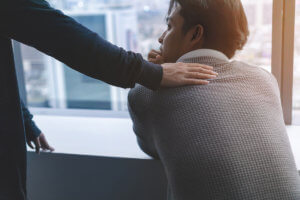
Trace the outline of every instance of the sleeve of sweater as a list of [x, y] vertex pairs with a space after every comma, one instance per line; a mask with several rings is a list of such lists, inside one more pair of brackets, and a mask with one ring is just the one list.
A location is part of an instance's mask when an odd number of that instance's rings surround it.
[[148, 98], [142, 95], [144, 94], [140, 93], [139, 92], [138, 85], [137, 87], [133, 89], [129, 92], [128, 99], [128, 108], [133, 124], [133, 130], [137, 137], [137, 141], [139, 146], [143, 152], [144, 152], [155, 159], [159, 159], [159, 156], [154, 144], [153, 137], [153, 125], [151, 125], [152, 121], [150, 118], [149, 112], [152, 112], [146, 107], [148, 107], [146, 102], [142, 99], [144, 98]]
[[53, 9], [45, 0], [2, 0], [0, 3], [0, 36], [7, 38], [13, 39], [33, 47], [51, 56], [64, 63], [75, 70], [96, 79], [101, 80], [109, 84], [125, 88], [133, 87], [137, 82], [148, 88], [155, 90], [159, 88], [163, 73], [161, 66], [147, 62], [143, 59], [141, 55], [120, 48], [108, 42], [95, 33], [78, 23], [70, 17], [64, 15], [61, 11]]
[[23, 116], [25, 129], [26, 137], [27, 139], [32, 140], [38, 137], [41, 133], [41, 131], [37, 126], [33, 120], [33, 116], [22, 101], [21, 99], [21, 105]]

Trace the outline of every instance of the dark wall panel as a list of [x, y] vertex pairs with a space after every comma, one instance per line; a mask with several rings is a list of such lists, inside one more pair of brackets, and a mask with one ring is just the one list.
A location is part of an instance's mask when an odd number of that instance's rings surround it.
[[43, 153], [39, 156], [29, 151], [28, 156], [28, 192], [29, 200], [119, 200], [166, 200], [167, 196], [167, 181], [160, 161], [117, 158], [72, 155]]

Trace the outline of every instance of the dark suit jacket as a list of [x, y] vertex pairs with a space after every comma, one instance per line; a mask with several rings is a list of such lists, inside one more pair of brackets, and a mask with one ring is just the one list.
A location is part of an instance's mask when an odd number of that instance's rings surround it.
[[104, 40], [96, 34], [82, 26], [59, 11], [53, 9], [43, 0], [1, 0], [0, 3], [0, 163], [0, 199], [4, 199], [11, 200], [15, 199], [20, 200], [25, 199], [26, 193], [26, 151], [22, 113], [14, 65], [12, 47], [10, 39], [13, 39], [33, 47], [57, 59], [76, 70], [91, 77], [101, 80], [113, 85], [126, 88], [133, 87], [135, 83], [139, 83], [151, 89], [158, 89], [162, 76], [162, 66], [151, 64], [143, 60], [139, 54], [128, 52], [111, 44]]
[[36, 138], [40, 136], [41, 132], [41, 131], [38, 127], [33, 120], [33, 116], [30, 112], [26, 106], [21, 99], [21, 105], [23, 116], [26, 139], [31, 141]]

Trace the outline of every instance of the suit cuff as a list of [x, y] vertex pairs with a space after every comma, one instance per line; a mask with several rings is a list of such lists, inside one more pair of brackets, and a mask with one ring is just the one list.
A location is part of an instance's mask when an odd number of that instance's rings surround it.
[[162, 79], [163, 75], [163, 69], [161, 65], [154, 64], [143, 60], [142, 66], [142, 70], [138, 80], [136, 82], [152, 90], [158, 90], [161, 84]]
[[31, 122], [29, 125], [25, 126], [25, 131], [27, 135], [30, 140], [33, 140], [40, 136], [41, 132], [41, 131], [36, 125], [34, 122]]

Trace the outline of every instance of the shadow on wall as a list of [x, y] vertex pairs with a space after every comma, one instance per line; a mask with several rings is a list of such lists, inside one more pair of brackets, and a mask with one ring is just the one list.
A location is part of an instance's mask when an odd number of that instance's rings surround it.
[[28, 152], [28, 196], [30, 200], [66, 200], [70, 199], [75, 200], [100, 200], [142, 200], [165, 200], [167, 197], [167, 183], [163, 168], [160, 162], [155, 160], [128, 159], [122, 158], [112, 158], [89, 156], [43, 153], [39, 156], [32, 152]]

